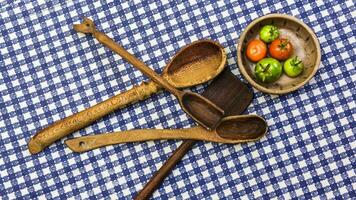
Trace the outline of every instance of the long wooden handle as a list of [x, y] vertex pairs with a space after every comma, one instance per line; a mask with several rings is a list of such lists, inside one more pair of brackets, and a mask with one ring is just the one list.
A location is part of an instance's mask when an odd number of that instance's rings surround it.
[[82, 24], [78, 24], [74, 25], [74, 30], [84, 33], [89, 33], [91, 34], [101, 43], [118, 54], [119, 55], [124, 59], [130, 63], [139, 70], [150, 78], [155, 82], [162, 87], [166, 89], [173, 94], [177, 96], [181, 96], [184, 94], [179, 90], [178, 90], [172, 86], [164, 79], [140, 60], [138, 59], [133, 55], [127, 51], [121, 46], [105, 34], [97, 30], [93, 21], [88, 18], [84, 18], [84, 20]]
[[107, 100], [73, 115], [58, 121], [46, 128], [42, 130], [32, 137], [28, 144], [28, 147], [31, 154], [36, 154], [43, 150], [44, 148], [67, 135], [87, 126], [95, 121], [112, 112], [127, 105], [128, 104], [140, 100], [142, 100], [148, 97], [152, 94], [157, 92], [161, 88], [152, 81], [147, 83], [143, 82], [142, 84], [131, 89], [123, 93], [117, 95]]
[[184, 129], [143, 129], [124, 131], [120, 131], [112, 133], [101, 134], [79, 137], [67, 140], [66, 143], [74, 152], [82, 152], [105, 146], [110, 145], [128, 142], [136, 142], [152, 140], [173, 139], [186, 139], [208, 141], [213, 142], [233, 144], [254, 141], [262, 137], [267, 132], [267, 125], [264, 119], [255, 115], [240, 115], [234, 116], [225, 117], [217, 130], [213, 131], [209, 131], [200, 126]]
[[[111, 133], [93, 135], [80, 137], [66, 140], [65, 142], [68, 147], [75, 152], [83, 152], [105, 146], [110, 145], [131, 142], [137, 142], [154, 140], [177, 139], [208, 140], [206, 141], [220, 142], [219, 137], [212, 132], [210, 132], [199, 126], [194, 127], [186, 129], [140, 129], [134, 130], [122, 131]], [[220, 140], [224, 143], [225, 139]], [[230, 142], [229, 139], [225, 141]]]
[[176, 165], [192, 147], [196, 142], [195, 140], [185, 140], [173, 153], [169, 158], [162, 166], [154, 175], [141, 191], [135, 196], [135, 200], [144, 200], [149, 198], [156, 189], [163, 181], [168, 175]]

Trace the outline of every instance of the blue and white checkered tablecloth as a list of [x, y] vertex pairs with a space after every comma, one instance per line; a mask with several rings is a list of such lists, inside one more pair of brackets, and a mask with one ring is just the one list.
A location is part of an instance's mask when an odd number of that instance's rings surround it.
[[[182, 142], [177, 140], [134, 143], [111, 146], [80, 154], [72, 153], [61, 140], [37, 155], [30, 155], [27, 146], [28, 140], [38, 131], [49, 124], [98, 103], [147, 79], [142, 74], [91, 37], [74, 32], [71, 25], [81, 22], [83, 15], [92, 18], [100, 29], [159, 72], [179, 48], [201, 38], [209, 38], [221, 42], [228, 54], [228, 66], [239, 78], [243, 79], [236, 65], [236, 43], [243, 29], [255, 18], [271, 13], [284, 13], [298, 17], [311, 27], [319, 38], [322, 50], [322, 59], [319, 71], [305, 87], [288, 95], [272, 96], [254, 90], [255, 97], [247, 112], [263, 116], [269, 124], [269, 133], [258, 142], [239, 145], [231, 145], [203, 142], [198, 142], [153, 195], [155, 199], [175, 198], [180, 199], [256, 199], [268, 198], [289, 199], [293, 198], [302, 199], [356, 199], [355, 120], [356, 116], [355, 23], [356, 12], [354, 1], [313, 1], [281, 2], [277, 0], [265, 2], [253, 1], [203, 1], [199, 2], [183, 1], [161, 2], [152, 0], [141, 2], [57, 1], [22, 1], [15, 0], [0, 2], [0, 165], [0, 199], [83, 199], [92, 198], [131, 199], [143, 186]], [[113, 113], [90, 126], [66, 138], [137, 128], [180, 128], [193, 126], [194, 122], [183, 112], [175, 98], [166, 91]], [[191, 89], [202, 93], [203, 86]]]

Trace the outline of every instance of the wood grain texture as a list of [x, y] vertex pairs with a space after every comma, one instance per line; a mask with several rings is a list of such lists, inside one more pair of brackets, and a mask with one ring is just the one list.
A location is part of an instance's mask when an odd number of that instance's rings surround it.
[[65, 141], [66, 145], [74, 152], [83, 152], [105, 146], [130, 142], [137, 142], [153, 140], [182, 139], [186, 139], [233, 144], [255, 141], [262, 137], [267, 132], [267, 125], [264, 119], [255, 115], [238, 115], [232, 116], [224, 117], [216, 130], [208, 131], [200, 126], [184, 129], [140, 129], [123, 131], [113, 132], [115, 133], [98, 134], [70, 139]]
[[[213, 41], [207, 40], [201, 40], [192, 43], [182, 48], [167, 65], [163, 71], [162, 77], [173, 86], [177, 88], [183, 88], [203, 83], [214, 78], [223, 70], [226, 60], [225, 52], [221, 45]], [[66, 118], [58, 121], [35, 134], [30, 140], [28, 144], [28, 148], [31, 154], [40, 153], [44, 148], [67, 135], [87, 126], [104, 116], [135, 101], [142, 100], [157, 92], [161, 88], [154, 82], [151, 81], [147, 83], [143, 82], [140, 86], [135, 87], [126, 92], [117, 95], [105, 101]], [[91, 24], [88, 26], [84, 24], [75, 25], [74, 27], [82, 32], [89, 33], [92, 31], [90, 27], [95, 25], [91, 20], [85, 19], [85, 23]], [[202, 74], [202, 67], [204, 67], [204, 71]], [[210, 59], [210, 57], [215, 57], [214, 59]]]
[[[121, 46], [110, 38], [104, 33], [97, 30], [93, 21], [87, 18], [86, 17], [82, 24], [76, 25], [74, 27], [75, 30], [79, 32], [92, 34], [98, 41], [119, 55], [134, 66], [136, 68], [149, 77], [155, 82], [159, 85], [167, 90], [176, 96], [183, 110], [200, 125], [209, 130], [213, 130], [218, 124], [224, 115], [224, 111], [212, 102], [206, 98], [193, 92], [181, 91], [177, 89], [170, 85], [168, 81], [163, 78], [156, 73], [144, 63], [138, 59], [132, 54], [127, 51]], [[204, 60], [205, 65], [216, 65], [217, 62], [224, 65], [226, 61], [226, 55], [222, 57], [220, 51], [213, 51], [216, 47], [215, 43], [210, 43], [211, 48], [207, 48], [206, 52], [202, 51], [201, 56], [198, 60]], [[190, 52], [197, 54], [195, 50]], [[217, 55], [211, 55], [211, 53], [215, 53]], [[182, 57], [181, 60], [185, 60]], [[225, 59], [221, 59], [224, 57]]]
[[210, 40], [198, 40], [186, 46], [179, 51], [171, 60], [171, 61], [163, 71], [163, 77], [172, 85], [177, 88], [181, 85], [190, 86], [205, 82], [214, 78], [221, 73], [225, 66], [226, 58], [226, 54], [224, 48], [220, 44]]
[[35, 134], [30, 140], [28, 144], [28, 148], [31, 154], [35, 154], [41, 152], [44, 148], [67, 135], [72, 133], [85, 127], [97, 120], [116, 110], [125, 106], [130, 103], [142, 100], [148, 97], [152, 94], [157, 92], [160, 87], [152, 81], [148, 83], [144, 82], [142, 84], [122, 93], [112, 97], [107, 100], [100, 103], [96, 105], [86, 109], [80, 112], [58, 121], [44, 129]]
[[[202, 95], [214, 102], [217, 105], [230, 115], [237, 115], [242, 113], [248, 106], [252, 100], [253, 96], [252, 92], [248, 89], [246, 85], [239, 80], [228, 70], [224, 70], [224, 72], [217, 77], [207, 88]], [[148, 199], [156, 189], [163, 181], [167, 177], [170, 172], [175, 166], [184, 156], [192, 147], [195, 143], [195, 140], [185, 140], [178, 149], [174, 151], [170, 157], [163, 165], [154, 175], [139, 193], [135, 196], [135, 200]], [[230, 95], [235, 98], [227, 98], [223, 95]]]

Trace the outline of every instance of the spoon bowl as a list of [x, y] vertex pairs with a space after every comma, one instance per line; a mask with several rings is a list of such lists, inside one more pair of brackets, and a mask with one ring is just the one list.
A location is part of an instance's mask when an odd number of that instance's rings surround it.
[[237, 141], [247, 140], [250, 141], [258, 139], [264, 135], [267, 131], [267, 125], [266, 121], [262, 118], [258, 116], [254, 115], [242, 115], [240, 116], [229, 116], [222, 119], [221, 122], [216, 129], [216, 133], [222, 138], [236, 142]]
[[212, 79], [216, 77], [224, 68], [226, 61], [226, 54], [222, 46], [214, 41], [208, 40], [199, 40], [183, 48], [173, 57], [171, 61], [166, 67], [163, 72], [162, 77], [168, 81], [171, 85], [177, 88], [181, 88], [188, 87], [203, 83]]
[[181, 139], [199, 140], [213, 142], [232, 144], [255, 141], [259, 139], [265, 135], [267, 131], [267, 124], [264, 119], [256, 115], [237, 115], [223, 118], [215, 130], [209, 131], [200, 126], [184, 129], [144, 129], [124, 131], [114, 132], [115, 133], [98, 134], [90, 136], [85, 136], [67, 140], [65, 142], [70, 149], [75, 152], [83, 152], [95, 149], [104, 146], [130, 142], [138, 142], [154, 140]]
[[182, 96], [178, 96], [181, 106], [186, 113], [187, 113], [202, 126], [209, 130], [214, 130], [222, 118], [224, 114], [224, 110], [218, 107], [208, 99], [202, 96], [192, 92], [185, 92], [181, 94], [183, 95]]

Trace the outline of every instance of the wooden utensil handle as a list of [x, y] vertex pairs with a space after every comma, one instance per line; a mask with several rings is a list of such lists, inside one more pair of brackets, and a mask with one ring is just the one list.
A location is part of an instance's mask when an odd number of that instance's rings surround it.
[[80, 24], [76, 24], [73, 28], [77, 31], [83, 33], [90, 33], [101, 43], [107, 47], [115, 52], [138, 69], [143, 73], [149, 77], [155, 82], [162, 87], [166, 89], [173, 94], [177, 96], [179, 96], [183, 95], [181, 91], [178, 90], [172, 86], [164, 79], [150, 68], [144, 63], [140, 60], [138, 59], [132, 54], [127, 51], [121, 46], [109, 37], [104, 33], [97, 30], [94, 23], [91, 19], [87, 18], [84, 18], [83, 22]]
[[65, 136], [87, 126], [88, 125], [108, 114], [118, 109], [125, 106], [130, 103], [147, 98], [152, 94], [157, 92], [160, 88], [157, 84], [151, 81], [147, 83], [143, 82], [142, 84], [131, 89], [123, 93], [117, 95], [105, 101], [98, 104], [73, 115], [58, 121], [46, 128], [42, 130], [32, 137], [28, 144], [28, 147], [31, 154], [36, 154], [43, 150], [44, 148]]
[[123, 131], [116, 132], [112, 133], [100, 134], [93, 135], [80, 137], [66, 140], [65, 142], [68, 147], [75, 152], [83, 152], [109, 145], [124, 143], [129, 142], [136, 142], [153, 140], [176, 139], [187, 139], [200, 140], [204, 139], [206, 135], [213, 134], [200, 127], [199, 126], [187, 129], [142, 129]]
[[155, 174], [140, 192], [136, 195], [135, 200], [141, 200], [148, 199], [156, 189], [163, 181], [168, 175], [176, 165], [192, 147], [196, 142], [195, 140], [185, 140], [173, 153], [170, 157], [163, 165]]

